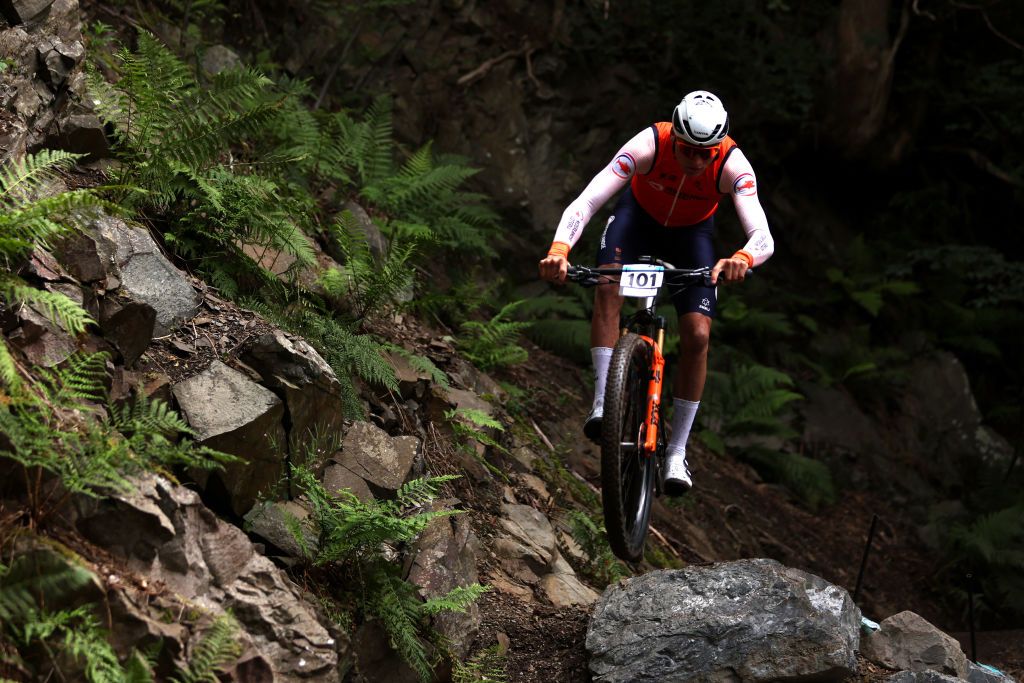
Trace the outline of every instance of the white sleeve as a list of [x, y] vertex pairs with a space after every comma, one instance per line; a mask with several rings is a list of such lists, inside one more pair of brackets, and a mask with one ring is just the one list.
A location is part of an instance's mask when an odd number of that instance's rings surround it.
[[625, 186], [640, 168], [642, 173], [649, 171], [654, 162], [655, 152], [655, 138], [653, 129], [649, 128], [640, 132], [625, 144], [610, 163], [596, 175], [580, 195], [564, 211], [553, 241], [568, 244], [570, 248], [578, 241], [584, 228], [593, 216], [608, 200]]
[[742, 226], [747, 237], [747, 242], [741, 249], [752, 256], [754, 266], [762, 264], [774, 253], [774, 241], [770, 231], [765, 213], [758, 200], [756, 178], [749, 162], [740, 149], [734, 148], [726, 162], [720, 179], [719, 190], [730, 193]]

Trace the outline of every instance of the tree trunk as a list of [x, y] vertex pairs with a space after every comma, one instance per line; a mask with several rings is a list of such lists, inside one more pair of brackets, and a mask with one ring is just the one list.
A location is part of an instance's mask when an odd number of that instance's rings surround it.
[[826, 119], [827, 138], [847, 158], [861, 157], [882, 131], [888, 107], [893, 75], [894, 59], [906, 32], [910, 17], [910, 0], [904, 1], [900, 23], [895, 37], [890, 37], [889, 14], [896, 0], [843, 0], [839, 12], [837, 31], [837, 67]]

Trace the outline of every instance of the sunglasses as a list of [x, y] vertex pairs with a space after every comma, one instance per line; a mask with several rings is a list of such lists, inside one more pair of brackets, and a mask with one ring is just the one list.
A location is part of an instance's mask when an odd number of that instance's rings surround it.
[[674, 143], [676, 147], [684, 156], [705, 160], [710, 160], [716, 151], [717, 147], [698, 147], [690, 145], [678, 139], [674, 139]]

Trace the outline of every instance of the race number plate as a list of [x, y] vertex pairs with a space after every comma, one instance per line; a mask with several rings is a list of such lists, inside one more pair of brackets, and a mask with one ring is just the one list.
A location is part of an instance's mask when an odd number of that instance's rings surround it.
[[642, 264], [624, 265], [620, 281], [620, 295], [626, 297], [654, 297], [662, 284], [664, 276], [664, 267]]

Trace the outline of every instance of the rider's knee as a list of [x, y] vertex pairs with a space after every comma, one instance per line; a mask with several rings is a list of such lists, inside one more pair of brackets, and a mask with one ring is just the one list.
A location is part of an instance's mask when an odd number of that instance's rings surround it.
[[684, 350], [689, 354], [695, 354], [706, 353], [708, 349], [710, 340], [710, 328], [702, 325], [695, 325], [680, 329], [680, 343]]

